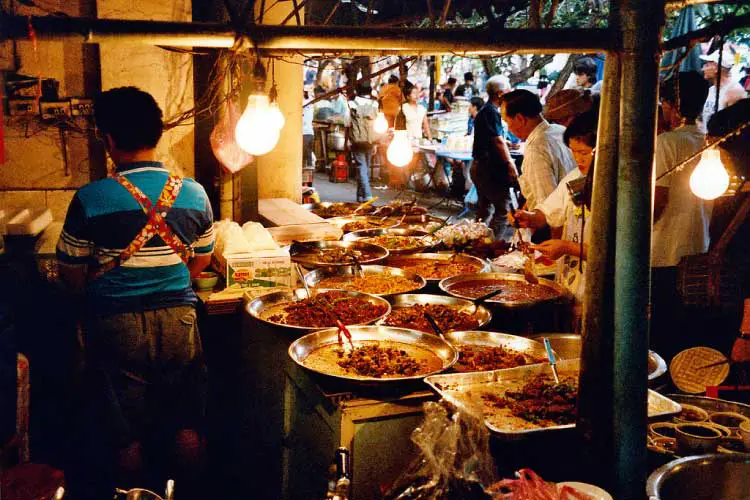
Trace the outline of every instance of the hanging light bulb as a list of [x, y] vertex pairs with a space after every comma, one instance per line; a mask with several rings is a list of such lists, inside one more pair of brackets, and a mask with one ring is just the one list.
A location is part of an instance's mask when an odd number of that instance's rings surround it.
[[278, 102], [275, 101], [270, 103], [269, 111], [271, 118], [271, 124], [279, 130], [284, 127], [285, 123], [285, 119], [279, 107]]
[[394, 136], [387, 150], [387, 158], [389, 162], [395, 166], [400, 167], [408, 165], [412, 159], [413, 155], [413, 151], [406, 130], [394, 130]]
[[724, 166], [721, 161], [720, 152], [715, 148], [711, 148], [702, 152], [700, 161], [693, 171], [690, 177], [689, 184], [692, 192], [697, 196], [705, 200], [712, 200], [722, 195], [727, 189], [729, 185], [729, 176]]
[[388, 128], [388, 123], [384, 114], [382, 111], [378, 112], [378, 113], [373, 125], [375, 133], [382, 134], [386, 132]]
[[253, 72], [254, 89], [248, 98], [248, 103], [235, 128], [235, 139], [240, 148], [253, 155], [258, 156], [265, 154], [272, 150], [279, 140], [280, 130], [275, 119], [269, 102], [269, 98], [265, 91], [266, 74], [265, 69], [258, 58], [255, 64]]
[[273, 119], [267, 96], [263, 94], [251, 94], [248, 98], [248, 103], [235, 128], [235, 140], [241, 148], [250, 154], [257, 156], [265, 154], [272, 150], [278, 141], [280, 133], [279, 128], [269, 125]]

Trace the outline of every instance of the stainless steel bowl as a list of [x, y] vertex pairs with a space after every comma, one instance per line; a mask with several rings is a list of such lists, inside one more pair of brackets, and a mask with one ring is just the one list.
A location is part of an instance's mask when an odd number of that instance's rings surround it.
[[[384, 263], [396, 267], [400, 267], [399, 262], [418, 260], [430, 261], [434, 260], [439, 261], [445, 261], [453, 259], [455, 254], [433, 253], [420, 253], [408, 255], [390, 255]], [[454, 258], [461, 262], [468, 262], [476, 264], [479, 273], [489, 272], [490, 266], [488, 262], [480, 258], [464, 254], [457, 254]], [[437, 285], [441, 280], [447, 278], [430, 278], [424, 277], [428, 283], [433, 283]]]
[[319, 250], [331, 248], [342, 248], [361, 251], [373, 255], [372, 257], [360, 259], [359, 264], [374, 264], [383, 260], [388, 257], [389, 251], [382, 247], [359, 241], [319, 241], [302, 243], [302, 249], [310, 251], [296, 251], [294, 243], [290, 249], [290, 254], [292, 261], [296, 262], [308, 268], [344, 266], [349, 266], [353, 264], [351, 260], [333, 263], [319, 261], [315, 254], [315, 250]]
[[395, 236], [412, 236], [421, 238], [420, 245], [414, 248], [402, 249], [388, 249], [390, 254], [395, 255], [413, 254], [421, 252], [437, 245], [440, 241], [438, 238], [423, 231], [404, 229], [371, 229], [367, 230], [356, 231], [346, 234], [343, 238], [344, 241], [357, 241], [369, 238], [386, 235]]
[[[268, 294], [257, 298], [253, 300], [246, 305], [246, 310], [253, 318], [273, 326], [303, 332], [308, 332], [330, 328], [329, 326], [321, 327], [310, 327], [290, 325], [274, 322], [267, 319], [269, 316], [279, 311], [270, 311], [277, 308], [282, 304], [293, 302], [307, 298], [307, 294], [305, 289], [295, 289], [297, 290], [279, 292]], [[382, 297], [351, 291], [335, 290], [353, 297], [361, 298], [368, 301], [373, 304], [385, 305], [386, 309], [385, 313], [364, 323], [359, 323], [359, 325], [365, 325], [375, 323], [388, 315], [391, 310], [390, 304]], [[321, 292], [332, 291], [327, 289], [320, 289], [315, 292]]]
[[[425, 279], [415, 273], [405, 271], [395, 267], [389, 267], [377, 265], [367, 265], [361, 267], [365, 275], [399, 276], [410, 280], [414, 282], [414, 286], [411, 290], [406, 290], [392, 294], [371, 294], [381, 296], [394, 295], [400, 293], [407, 293], [420, 290], [426, 285]], [[353, 278], [357, 277], [357, 269], [353, 266], [344, 266], [335, 268], [323, 268], [312, 271], [305, 275], [305, 282], [311, 287], [317, 287], [322, 280], [328, 277], [345, 276]]]
[[[431, 304], [436, 304], [456, 307], [461, 311], [473, 315], [479, 322], [478, 328], [481, 328], [490, 322], [492, 318], [491, 312], [486, 308], [481, 306], [477, 309], [472, 301], [449, 296], [425, 294], [414, 294], [406, 293], [404, 294], [394, 295], [388, 298], [390, 304], [393, 310], [418, 304], [422, 305]], [[381, 322], [387, 318], [386, 316]]]
[[706, 500], [747, 500], [750, 496], [750, 454], [712, 454], [681, 458], [670, 462], [653, 472], [648, 479], [646, 489], [649, 500], [683, 500], [687, 499]]
[[[542, 278], [538, 278], [538, 284], [548, 288], [555, 292], [555, 297], [544, 299], [533, 299], [521, 301], [502, 300], [502, 293], [499, 297], [488, 300], [486, 304], [491, 307], [495, 307], [511, 309], [525, 308], [544, 303], [548, 303], [558, 301], [570, 301], [572, 297], [570, 293], [558, 284], [553, 281]], [[439, 285], [440, 289], [452, 296], [473, 300], [473, 298], [462, 294], [452, 289], [456, 285], [463, 282], [474, 281], [481, 281], [500, 280], [510, 282], [521, 282], [526, 283], [526, 279], [522, 275], [506, 273], [477, 273], [456, 276], [442, 280]]]
[[[582, 344], [581, 336], [573, 333], [548, 333], [544, 334], [535, 334], [529, 338], [541, 342], [543, 337], [548, 338], [553, 349], [557, 354], [560, 359], [572, 359], [579, 358], [581, 354]], [[667, 366], [663, 358], [654, 351], [649, 351], [648, 368], [648, 380], [653, 381], [665, 374], [667, 370]]]
[[386, 341], [410, 345], [430, 351], [442, 361], [441, 369], [415, 376], [408, 376], [389, 378], [364, 377], [353, 375], [343, 375], [323, 369], [311, 367], [305, 364], [306, 358], [315, 350], [323, 347], [338, 344], [337, 328], [323, 330], [308, 334], [294, 341], [290, 346], [288, 352], [292, 360], [300, 366], [306, 369], [337, 378], [359, 383], [382, 385], [408, 381], [421, 380], [427, 376], [441, 372], [453, 366], [458, 359], [458, 351], [439, 337], [414, 330], [384, 326], [357, 326], [349, 328], [354, 343], [365, 341]]

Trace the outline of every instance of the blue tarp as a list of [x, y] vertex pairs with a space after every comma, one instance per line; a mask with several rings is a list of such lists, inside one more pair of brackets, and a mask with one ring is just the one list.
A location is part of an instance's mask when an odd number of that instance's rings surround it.
[[[680, 11], [678, 18], [669, 37], [673, 38], [698, 29], [695, 11], [693, 6], [688, 6]], [[700, 58], [701, 52], [700, 44], [696, 44], [680, 64], [679, 71], [683, 72], [688, 71], [695, 71], [700, 72], [702, 67], [702, 62]], [[665, 53], [661, 62], [661, 68], [671, 67], [684, 53], [687, 48], [681, 48]], [[662, 70], [661, 73], [662, 77], [666, 77], [670, 72]]]

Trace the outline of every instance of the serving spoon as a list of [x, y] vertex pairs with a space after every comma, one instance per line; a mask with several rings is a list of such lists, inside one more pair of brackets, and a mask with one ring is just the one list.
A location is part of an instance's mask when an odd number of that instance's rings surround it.
[[450, 341], [448, 341], [444, 334], [442, 330], [432, 316], [428, 312], [424, 312], [424, 316], [430, 324], [433, 329], [438, 336], [451, 347], [455, 349], [455, 346], [452, 345]]

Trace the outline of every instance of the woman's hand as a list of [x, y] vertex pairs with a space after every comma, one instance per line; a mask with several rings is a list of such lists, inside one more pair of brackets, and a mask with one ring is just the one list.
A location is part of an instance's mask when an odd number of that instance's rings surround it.
[[551, 239], [532, 246], [532, 249], [540, 252], [546, 259], [556, 260], [565, 255], [571, 255], [578, 256], [580, 252], [577, 245], [573, 242], [559, 239]]
[[516, 210], [514, 215], [510, 211], [507, 215], [508, 222], [515, 227], [537, 229], [546, 226], [546, 220], [543, 213], [539, 210], [532, 211]]

